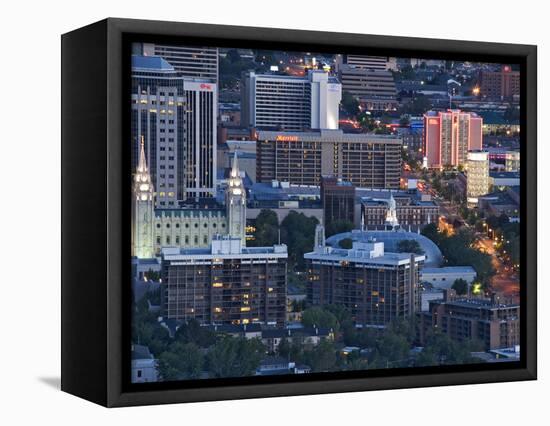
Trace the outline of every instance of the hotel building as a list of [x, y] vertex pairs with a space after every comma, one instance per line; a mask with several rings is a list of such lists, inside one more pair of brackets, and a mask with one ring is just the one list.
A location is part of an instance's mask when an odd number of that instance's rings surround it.
[[465, 166], [467, 162], [468, 151], [482, 149], [482, 118], [471, 112], [465, 112], [458, 110], [437, 111], [430, 111], [424, 115], [424, 150], [425, 162], [428, 168], [433, 168], [440, 169], [447, 166], [457, 167], [458, 166]]
[[400, 184], [401, 160], [401, 150], [402, 142], [400, 138], [384, 135], [356, 134], [345, 134], [340, 130], [322, 130], [314, 132], [291, 132], [259, 131], [257, 145], [257, 181], [269, 183], [275, 180], [288, 182], [292, 184], [320, 186], [321, 176], [336, 176], [358, 187], [398, 189]]
[[354, 320], [358, 325], [380, 327], [388, 325], [393, 319], [409, 317], [419, 310], [418, 286], [419, 282], [419, 273], [426, 258], [422, 255], [407, 253], [389, 253], [384, 251], [384, 243], [373, 240], [365, 242], [354, 241], [352, 249], [342, 249], [325, 246], [323, 226], [318, 226], [316, 231], [314, 252], [304, 254], [308, 267], [307, 300], [309, 304], [320, 306], [330, 304], [343, 305], [350, 311]]
[[341, 100], [341, 86], [337, 79], [322, 71], [309, 71], [306, 77], [297, 77], [285, 75], [246, 73], [241, 82], [241, 125], [259, 128], [275, 128], [287, 130], [324, 129], [337, 129], [339, 117], [339, 104]]
[[480, 92], [481, 96], [493, 99], [502, 100], [509, 99], [520, 96], [520, 72], [512, 70], [511, 66], [505, 65], [498, 71], [488, 71], [484, 70], [480, 72]]

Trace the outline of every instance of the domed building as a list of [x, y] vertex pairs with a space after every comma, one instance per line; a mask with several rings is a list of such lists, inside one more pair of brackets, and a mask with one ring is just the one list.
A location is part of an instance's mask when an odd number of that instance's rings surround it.
[[340, 247], [340, 241], [344, 239], [350, 239], [354, 242], [362, 243], [373, 242], [383, 242], [385, 251], [395, 253], [399, 251], [399, 244], [401, 241], [412, 240], [418, 242], [424, 253], [425, 258], [424, 267], [436, 268], [441, 266], [443, 262], [443, 256], [440, 250], [434, 242], [419, 233], [408, 232], [401, 227], [398, 222], [396, 212], [396, 204], [392, 194], [391, 196], [388, 204], [389, 208], [386, 219], [386, 230], [365, 230], [364, 221], [364, 216], [362, 219], [362, 229], [333, 235], [326, 240], [326, 244], [332, 247], [336, 248]]

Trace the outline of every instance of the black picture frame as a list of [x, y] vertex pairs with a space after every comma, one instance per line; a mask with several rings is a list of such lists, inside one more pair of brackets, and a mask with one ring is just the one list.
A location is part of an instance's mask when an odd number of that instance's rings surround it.
[[[537, 379], [537, 323], [537, 241], [537, 51], [536, 46], [478, 42], [214, 25], [110, 18], [62, 35], [62, 361], [61, 390], [108, 407], [357, 391], [526, 380]], [[128, 196], [130, 189], [129, 155], [123, 141], [129, 140], [129, 47], [132, 41], [182, 41], [207, 45], [288, 50], [361, 52], [368, 48], [370, 54], [519, 64], [521, 72], [521, 259], [521, 360], [517, 362], [314, 374], [297, 376], [256, 377], [182, 382], [152, 383], [136, 386], [129, 382], [130, 331], [130, 209]]]

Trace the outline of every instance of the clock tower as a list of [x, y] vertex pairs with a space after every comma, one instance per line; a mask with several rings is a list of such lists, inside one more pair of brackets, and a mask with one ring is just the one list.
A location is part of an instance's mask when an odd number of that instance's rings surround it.
[[154, 249], [153, 232], [154, 210], [153, 212], [154, 194], [154, 190], [145, 157], [143, 136], [141, 142], [138, 166], [134, 178], [132, 193], [132, 255], [138, 258], [151, 258], [155, 257]]
[[235, 152], [228, 182], [225, 199], [227, 212], [228, 232], [228, 236], [241, 238], [242, 246], [246, 246], [245, 224], [246, 226], [246, 194], [242, 178], [241, 178], [238, 166], [237, 153]]

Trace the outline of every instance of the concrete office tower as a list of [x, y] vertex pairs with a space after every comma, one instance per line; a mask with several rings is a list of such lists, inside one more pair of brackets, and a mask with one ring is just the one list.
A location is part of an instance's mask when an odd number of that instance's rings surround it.
[[396, 58], [389, 58], [385, 56], [371, 56], [365, 55], [343, 54], [337, 54], [335, 60], [336, 68], [336, 72], [339, 72], [342, 65], [348, 65], [356, 68], [385, 71], [391, 68], [393, 69]]
[[359, 325], [384, 327], [394, 319], [410, 317], [419, 310], [418, 297], [419, 272], [423, 265], [426, 256], [407, 253], [389, 253], [384, 251], [384, 243], [373, 240], [365, 242], [354, 241], [351, 249], [334, 248], [323, 244], [316, 245], [313, 252], [304, 254], [308, 267], [307, 300], [309, 304], [316, 306], [333, 304], [345, 306]]
[[217, 84], [219, 63], [218, 56], [218, 48], [197, 46], [188, 46], [144, 43], [141, 47], [141, 54], [145, 56], [160, 56], [172, 65], [176, 71], [180, 76], [192, 78], [207, 79]]
[[149, 171], [146, 162], [143, 137], [142, 138], [138, 163], [134, 177], [132, 192], [133, 193], [131, 227], [132, 225], [132, 256], [143, 259], [154, 258], [153, 229], [153, 224], [154, 220], [153, 213], [153, 206], [154, 190]]
[[186, 188], [186, 198], [196, 200], [215, 195], [216, 187], [216, 155], [217, 125], [216, 121], [217, 113], [217, 85], [206, 80], [190, 79], [185, 78], [184, 82], [185, 104], [185, 116], [186, 166], [184, 179]]
[[489, 156], [488, 152], [482, 151], [468, 151], [467, 170], [467, 203], [471, 205], [476, 205], [478, 202], [478, 197], [485, 195], [489, 192]]
[[228, 231], [229, 235], [236, 238], [240, 238], [243, 246], [246, 246], [246, 235], [245, 231], [246, 221], [246, 190], [245, 190], [238, 166], [237, 154], [235, 151], [232, 167], [228, 181], [228, 185], [225, 198], [227, 215]]
[[358, 187], [373, 188], [399, 189], [401, 168], [401, 139], [393, 136], [364, 134], [344, 134], [342, 130], [321, 130], [317, 132], [289, 132], [259, 131], [257, 145], [257, 181], [267, 183], [277, 180], [299, 185], [309, 185], [320, 186], [321, 176], [336, 176]]
[[450, 166], [454, 167], [466, 165], [468, 155], [468, 151], [482, 149], [482, 129], [483, 119], [476, 114], [471, 112], [463, 112], [459, 110], [451, 109], [444, 112], [438, 112], [430, 111], [424, 115], [424, 154], [428, 168], [442, 169], [444, 167]]
[[306, 77], [266, 74], [259, 75], [254, 72], [244, 73], [241, 85], [241, 123], [245, 126], [260, 128], [278, 128], [286, 130], [325, 129], [337, 129], [339, 117], [339, 104], [341, 100], [341, 86], [337, 79], [322, 71], [309, 71]]
[[146, 158], [152, 182], [157, 191], [154, 205], [159, 208], [172, 208], [178, 206], [178, 200], [184, 199], [186, 182], [184, 178], [185, 162], [185, 95], [183, 78], [179, 77], [172, 66], [162, 58], [152, 56], [148, 57], [132, 55], [131, 134], [132, 151], [131, 156], [133, 171], [137, 166], [140, 146], [140, 142], [143, 138]]

